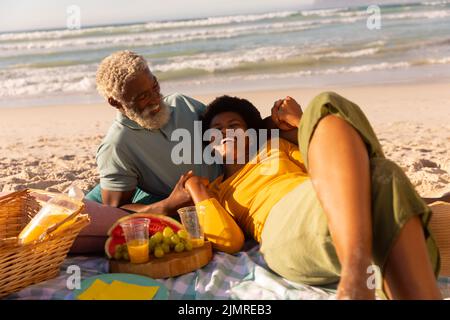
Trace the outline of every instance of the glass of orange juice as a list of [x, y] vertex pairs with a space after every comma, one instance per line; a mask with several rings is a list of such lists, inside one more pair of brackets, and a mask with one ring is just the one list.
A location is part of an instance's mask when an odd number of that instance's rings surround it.
[[148, 242], [149, 238], [149, 231], [150, 219], [146, 218], [138, 218], [125, 221], [120, 224], [124, 232], [125, 237], [128, 249], [128, 253], [130, 258], [131, 263], [144, 263], [149, 261], [149, 246]]
[[203, 206], [187, 206], [189, 207], [184, 207], [177, 210], [179, 214], [182, 223], [186, 230], [190, 236], [192, 245], [194, 248], [203, 246], [204, 242], [204, 231], [205, 207]]

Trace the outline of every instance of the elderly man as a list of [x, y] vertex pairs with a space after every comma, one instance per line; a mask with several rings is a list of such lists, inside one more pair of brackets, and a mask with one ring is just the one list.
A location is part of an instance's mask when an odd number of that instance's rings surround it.
[[212, 179], [218, 176], [220, 169], [219, 165], [193, 164], [174, 164], [171, 158], [172, 148], [179, 142], [171, 141], [171, 133], [178, 128], [187, 129], [194, 137], [194, 121], [198, 120], [205, 107], [201, 102], [180, 94], [162, 96], [157, 78], [152, 74], [144, 58], [132, 51], [119, 51], [105, 58], [98, 68], [96, 79], [98, 92], [117, 110], [116, 118], [98, 149], [96, 159], [100, 176], [100, 183], [85, 198], [131, 211], [151, 211], [166, 214], [174, 213], [178, 207], [191, 203], [190, 197], [183, 187], [183, 183], [192, 173]]

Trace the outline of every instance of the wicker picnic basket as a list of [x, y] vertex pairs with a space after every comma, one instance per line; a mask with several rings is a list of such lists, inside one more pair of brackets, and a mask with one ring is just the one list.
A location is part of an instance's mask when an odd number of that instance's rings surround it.
[[[43, 240], [24, 245], [19, 245], [17, 236], [39, 210], [45, 200], [51, 198], [54, 194], [44, 191], [27, 189], [0, 197], [0, 298], [33, 284], [50, 279], [58, 275], [60, 267], [79, 232], [89, 223], [89, 216], [82, 213], [84, 206], [80, 201], [78, 209], [66, 219], [47, 230], [48, 236]], [[63, 232], [53, 233], [58, 226], [72, 219], [76, 219]]]

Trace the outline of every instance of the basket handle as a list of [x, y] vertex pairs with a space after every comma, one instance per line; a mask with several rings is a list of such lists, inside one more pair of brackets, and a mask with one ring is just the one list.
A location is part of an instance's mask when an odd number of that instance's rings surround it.
[[[46, 231], [44, 232], [43, 236], [51, 234], [53, 232], [59, 227], [70, 220], [74, 218], [80, 213], [82, 212], [85, 207], [86, 206], [82, 203], [84, 202], [79, 202], [80, 204], [78, 209], [64, 219], [59, 222], [48, 227]], [[57, 194], [54, 193], [36, 189], [30, 189], [30, 190], [33, 194], [33, 195], [36, 199], [40, 199], [43, 201], [47, 202], [48, 198], [52, 198]], [[44, 196], [45, 200], [43, 198]]]
[[60, 227], [60, 226], [74, 218], [82, 211], [80, 210], [78, 210], [76, 211], [59, 222], [55, 224], [54, 224], [48, 228], [47, 229], [45, 232], [46, 236], [50, 234]]

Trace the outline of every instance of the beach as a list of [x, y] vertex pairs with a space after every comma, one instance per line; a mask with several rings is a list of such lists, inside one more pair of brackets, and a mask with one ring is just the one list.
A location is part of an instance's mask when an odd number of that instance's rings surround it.
[[[203, 94], [182, 92], [208, 104], [215, 96], [226, 94], [247, 98], [257, 106], [263, 116], [268, 116], [273, 102], [288, 95], [296, 99], [305, 109], [309, 101], [317, 94], [323, 91], [335, 91], [358, 104], [366, 114], [380, 140], [386, 156], [400, 165], [412, 182], [419, 194], [424, 197], [437, 197], [450, 191], [450, 110], [450, 82], [423, 82], [415, 84], [391, 84], [387, 85], [319, 87], [289, 87], [278, 89], [259, 91], [220, 91]], [[95, 158], [97, 148], [114, 119], [116, 111], [105, 103], [41, 106], [0, 109], [0, 191], [12, 191], [27, 188], [44, 189], [50, 191], [63, 191], [74, 182], [86, 192], [95, 186], [99, 181]]]
[[287, 10], [276, 9], [265, 12], [242, 12], [234, 14], [170, 20], [153, 20], [105, 25], [84, 25], [79, 29], [63, 28], [0, 33], [0, 191], [11, 191], [28, 187], [62, 192], [75, 180], [86, 193], [99, 182], [95, 159], [96, 150], [115, 117], [115, 110], [107, 105], [96, 91], [95, 74], [100, 61], [117, 50], [132, 50], [143, 56], [158, 79], [164, 94], [177, 92], [191, 96], [205, 103], [222, 94], [241, 96], [251, 100], [267, 117], [274, 100], [290, 95], [304, 106], [319, 92], [329, 90], [336, 91], [361, 106], [378, 134], [386, 155], [401, 166], [423, 197], [438, 197], [450, 190], [450, 89], [450, 55], [449, 27], [450, 23], [450, 0], [381, 5], [382, 23], [379, 29], [369, 29], [367, 6], [355, 5], [332, 8], [308, 8], [297, 7]]

